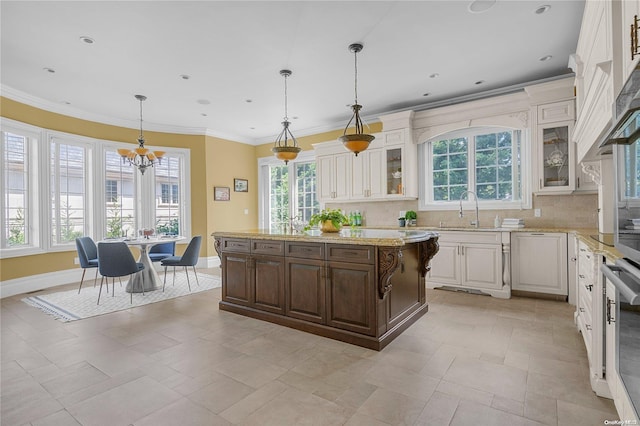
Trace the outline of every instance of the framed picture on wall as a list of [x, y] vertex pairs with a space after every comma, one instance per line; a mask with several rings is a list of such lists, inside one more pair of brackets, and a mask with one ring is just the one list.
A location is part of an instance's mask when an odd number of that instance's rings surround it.
[[214, 200], [217, 201], [229, 201], [230, 199], [230, 188], [228, 187], [214, 187]]
[[248, 180], [244, 179], [234, 178], [234, 191], [237, 192], [248, 192]]

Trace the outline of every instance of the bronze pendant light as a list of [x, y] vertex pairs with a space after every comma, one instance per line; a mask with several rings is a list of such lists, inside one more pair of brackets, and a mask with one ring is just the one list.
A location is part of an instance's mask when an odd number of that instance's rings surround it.
[[[289, 129], [290, 122], [288, 121], [287, 100], [287, 77], [291, 76], [292, 72], [291, 70], [281, 70], [280, 73], [284, 78], [285, 82], [285, 104], [284, 102], [285, 108], [284, 121], [282, 122], [283, 128], [281, 132], [277, 138], [272, 151], [278, 159], [283, 160], [287, 164], [291, 160], [295, 159], [301, 150], [297, 143], [297, 141]], [[289, 144], [289, 137], [291, 139], [292, 145]]]
[[[339, 139], [349, 151], [353, 151], [356, 157], [359, 153], [367, 149], [369, 145], [375, 138], [373, 135], [365, 134], [363, 131], [363, 124], [359, 113], [362, 107], [358, 102], [357, 91], [357, 54], [363, 49], [363, 45], [360, 43], [354, 43], [349, 46], [349, 51], [354, 52], [355, 68], [355, 102], [352, 106], [353, 111], [353, 115], [347, 124], [343, 135]], [[352, 122], [354, 122], [355, 128], [355, 134], [347, 134], [349, 127]]]

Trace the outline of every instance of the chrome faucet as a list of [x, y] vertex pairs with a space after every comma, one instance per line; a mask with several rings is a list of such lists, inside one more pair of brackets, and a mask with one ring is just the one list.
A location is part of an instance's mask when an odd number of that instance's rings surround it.
[[479, 228], [479, 217], [478, 198], [476, 193], [472, 191], [466, 191], [461, 194], [460, 198], [459, 217], [462, 218], [464, 217], [463, 213], [462, 204], [463, 197], [467, 194], [473, 194], [475, 198], [475, 211], [476, 219], [475, 221], [471, 221], [470, 224], [475, 226], [475, 228]]

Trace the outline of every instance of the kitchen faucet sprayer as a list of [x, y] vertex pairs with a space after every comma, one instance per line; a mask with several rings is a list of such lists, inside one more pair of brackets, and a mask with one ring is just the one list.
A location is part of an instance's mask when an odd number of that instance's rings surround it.
[[471, 222], [470, 224], [475, 226], [475, 228], [479, 228], [479, 217], [478, 198], [476, 193], [468, 190], [463, 192], [460, 197], [459, 206], [459, 217], [462, 218], [464, 217], [463, 213], [462, 204], [463, 197], [467, 194], [473, 194], [475, 198], [475, 206], [476, 220]]

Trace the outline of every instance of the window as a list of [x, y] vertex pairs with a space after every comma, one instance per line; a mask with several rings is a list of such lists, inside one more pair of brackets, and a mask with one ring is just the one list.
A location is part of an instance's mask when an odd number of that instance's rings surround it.
[[473, 128], [442, 135], [425, 143], [421, 149], [424, 188], [421, 192], [420, 206], [422, 210], [454, 209], [458, 207], [460, 198], [468, 198], [467, 191], [473, 191], [477, 196], [479, 204], [485, 208], [497, 209], [504, 208], [510, 209], [530, 207], [530, 196], [525, 186], [523, 177], [526, 153], [523, 144], [521, 131], [502, 128]]
[[181, 234], [181, 224], [180, 218], [184, 216], [179, 206], [186, 203], [180, 199], [181, 194], [179, 182], [186, 180], [183, 175], [182, 157], [173, 155], [166, 155], [160, 164], [156, 164], [154, 168], [156, 187], [155, 226], [159, 233], [170, 234]]
[[118, 202], [118, 187], [117, 183], [119, 183], [115, 180], [107, 180], [106, 183], [106, 203], [114, 203]]
[[120, 156], [114, 148], [109, 148], [104, 151], [104, 163], [106, 195], [106, 202], [101, 209], [105, 215], [105, 228], [103, 232], [105, 237], [110, 238], [116, 238], [124, 236], [131, 236], [135, 235], [136, 229], [136, 206], [135, 204], [137, 189], [135, 177], [136, 169], [123, 162]]
[[74, 238], [85, 234], [97, 239], [135, 235], [141, 228], [155, 228], [159, 232], [190, 236], [190, 166], [188, 149], [168, 148], [162, 162], [149, 169], [142, 179], [137, 169], [122, 161], [116, 149], [132, 145], [95, 139], [43, 129], [1, 117], [2, 142], [0, 146], [0, 157], [2, 164], [0, 183], [3, 193], [0, 199], [0, 218], [3, 228], [0, 238], [0, 258], [47, 252], [75, 250]]
[[86, 198], [85, 200], [87, 178], [86, 173], [86, 147], [70, 143], [57, 138], [52, 138], [50, 144], [50, 163], [49, 172], [51, 215], [51, 239], [52, 245], [63, 244], [74, 242], [76, 238], [86, 234], [85, 224]]
[[318, 212], [320, 208], [316, 193], [316, 166], [312, 152], [302, 152], [294, 161], [290, 161], [288, 165], [284, 165], [281, 161], [271, 157], [261, 159], [259, 163], [260, 171], [260, 181], [259, 185], [261, 210], [260, 219], [260, 227], [275, 231], [280, 231], [284, 228], [288, 230], [292, 220], [308, 222], [312, 214]]
[[31, 178], [33, 170], [30, 158], [32, 153], [32, 149], [37, 142], [37, 138], [26, 133], [18, 131], [2, 131], [2, 144], [0, 148], [2, 159], [2, 174], [1, 179], [4, 197], [0, 200], [3, 229], [0, 247], [4, 249], [9, 248], [17, 248], [34, 246], [37, 242], [35, 234], [29, 230], [36, 230], [35, 226], [37, 222], [34, 217], [36, 210], [32, 209], [31, 194], [35, 182]]

